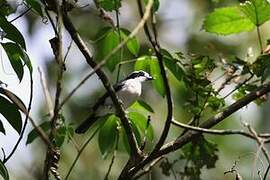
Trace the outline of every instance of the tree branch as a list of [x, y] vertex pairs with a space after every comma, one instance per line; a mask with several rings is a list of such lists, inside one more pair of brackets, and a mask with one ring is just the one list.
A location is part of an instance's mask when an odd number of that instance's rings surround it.
[[[66, 29], [69, 33], [73, 40], [76, 44], [85, 58], [87, 62], [94, 70], [102, 82], [104, 86], [108, 92], [113, 102], [116, 109], [117, 114], [120, 118], [125, 130], [130, 144], [131, 150], [131, 156], [135, 158], [135, 159], [139, 157], [140, 155], [140, 151], [137, 144], [134, 133], [132, 131], [131, 126], [125, 113], [122, 106], [119, 101], [118, 97], [116, 95], [114, 90], [105, 74], [100, 68], [102, 64], [97, 65], [93, 59], [87, 47], [84, 43], [77, 31], [73, 25], [73, 24], [69, 18], [66, 10], [64, 10], [63, 15], [63, 19], [64, 25]], [[105, 60], [104, 63], [106, 62]]]
[[[159, 44], [157, 40], [157, 31], [155, 25], [155, 21], [152, 21], [153, 30], [154, 38], [151, 37], [150, 31], [147, 25], [148, 24], [144, 24], [144, 31], [154, 50], [158, 60], [161, 72], [161, 74], [165, 88], [167, 101], [167, 107], [168, 111], [166, 120], [165, 125], [160, 138], [151, 154], [154, 153], [160, 149], [163, 145], [168, 135], [172, 118], [173, 114], [173, 104], [168, 79], [166, 75], [165, 67], [163, 61], [163, 57], [161, 53], [161, 49]], [[139, 10], [141, 18], [143, 15], [143, 10], [141, 0], [137, 0]]]
[[[253, 91], [234, 103], [229, 106], [221, 112], [210, 118], [200, 125], [201, 128], [209, 129], [222, 121], [232, 114], [250, 103], [260, 97], [270, 92], [270, 83], [268, 83], [258, 88], [257, 90]], [[195, 138], [201, 134], [201, 132], [195, 131], [189, 131], [183, 136], [179, 137], [174, 141], [171, 142], [163, 146], [163, 147], [160, 151], [156, 152], [151, 156], [149, 156], [135, 167], [129, 171], [129, 175], [132, 176], [135, 174], [142, 168], [147, 164], [157, 158], [164, 155], [175, 151], [179, 149], [189, 142], [194, 138]]]

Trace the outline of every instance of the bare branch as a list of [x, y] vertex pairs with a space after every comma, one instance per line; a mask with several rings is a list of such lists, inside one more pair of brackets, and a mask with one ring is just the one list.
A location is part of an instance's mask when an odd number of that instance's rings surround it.
[[[225, 119], [229, 116], [258, 98], [270, 92], [270, 83], [268, 83], [258, 88], [257, 90], [253, 91], [231, 105], [229, 106], [221, 112], [210, 118], [200, 125], [201, 128], [211, 128]], [[131, 176], [135, 174], [143, 167], [150, 162], [159, 157], [179, 149], [189, 142], [194, 138], [202, 134], [200, 133], [202, 132], [194, 131], [189, 131], [183, 136], [179, 137], [174, 141], [168, 143], [168, 144], [164, 145], [162, 149], [151, 156], [148, 156], [145, 160], [140, 163], [138, 163], [136, 167], [129, 171], [129, 175]]]
[[152, 4], [153, 4], [153, 0], [150, 0], [147, 6], [149, 10], [148, 11], [137, 26], [131, 33], [128, 37], [123, 40], [119, 45], [98, 64], [95, 63], [92, 58], [89, 51], [82, 40], [80, 36], [77, 32], [75, 28], [69, 18], [67, 14], [67, 12], [64, 7], [63, 18], [65, 27], [80, 50], [85, 57], [87, 62], [93, 69], [93, 73], [96, 71], [97, 74], [101, 80], [106, 89], [110, 95], [117, 111], [117, 113], [120, 118], [128, 137], [131, 148], [131, 154], [133, 158], [137, 159], [140, 155], [140, 151], [137, 144], [134, 133], [132, 131], [131, 126], [119, 101], [107, 77], [104, 72], [99, 68], [106, 63], [106, 62], [110, 57], [112, 55], [122, 48], [122, 47], [128, 40], [136, 35], [139, 30], [144, 24], [149, 16]]
[[51, 96], [48, 89], [47, 82], [40, 68], [38, 66], [38, 71], [40, 75], [40, 80], [42, 87], [45, 98], [49, 113], [50, 117], [54, 116], [53, 115], [53, 105], [52, 101]]
[[79, 158], [82, 153], [87, 146], [97, 133], [101, 127], [100, 125], [89, 138], [83, 145], [79, 150], [71, 166], [68, 171], [67, 176], [66, 174], [65, 180], [68, 180], [69, 177]]

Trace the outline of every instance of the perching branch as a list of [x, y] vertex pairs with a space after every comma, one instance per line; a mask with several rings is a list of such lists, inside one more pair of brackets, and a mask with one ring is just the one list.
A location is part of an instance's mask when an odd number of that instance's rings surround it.
[[[66, 29], [69, 33], [73, 40], [76, 44], [85, 58], [90, 67], [94, 69], [102, 82], [104, 86], [108, 92], [113, 102], [116, 109], [117, 114], [120, 118], [125, 130], [130, 144], [131, 150], [131, 156], [136, 159], [136, 158], [140, 157], [140, 151], [137, 144], [134, 133], [132, 131], [131, 126], [125, 113], [122, 106], [119, 101], [118, 97], [117, 97], [113, 88], [110, 83], [108, 78], [105, 74], [100, 68], [102, 64], [101, 63], [98, 67], [97, 65], [93, 59], [88, 49], [78, 33], [73, 24], [69, 18], [66, 10], [63, 7], [63, 19], [64, 25]], [[101, 62], [106, 62], [106, 58]], [[126, 41], [123, 41], [120, 45]]]
[[[270, 83], [268, 83], [258, 88], [257, 90], [253, 91], [231, 105], [226, 108], [221, 112], [217, 114], [210, 118], [200, 125], [201, 129], [202, 128], [208, 129], [216, 125], [237, 111], [250, 103], [260, 97], [270, 92]], [[165, 145], [158, 151], [152, 154], [152, 156], [148, 156], [145, 160], [140, 163], [135, 167], [129, 171], [128, 176], [132, 176], [135, 174], [142, 168], [147, 164], [151, 162], [157, 158], [162, 156], [171, 152], [173, 152], [179, 149], [192, 140], [192, 139], [197, 137], [201, 135], [201, 132], [195, 131], [188, 131], [186, 134], [169, 143]]]
[[[154, 50], [158, 60], [159, 66], [161, 71], [161, 75], [163, 79], [163, 82], [165, 87], [167, 102], [167, 107], [168, 111], [166, 120], [165, 125], [160, 138], [158, 142], [154, 148], [153, 152], [151, 154], [159, 150], [163, 145], [168, 135], [171, 123], [171, 120], [173, 116], [173, 105], [170, 87], [169, 86], [169, 82], [166, 73], [165, 67], [163, 61], [163, 55], [162, 55], [160, 46], [157, 40], [158, 39], [157, 35], [157, 31], [155, 26], [155, 22], [153, 20], [152, 23], [154, 38], [151, 37], [150, 31], [147, 25], [148, 24], [144, 24], [144, 31]], [[143, 13], [143, 12], [141, 0], [137, 0], [138, 5], [140, 14], [142, 17]]]

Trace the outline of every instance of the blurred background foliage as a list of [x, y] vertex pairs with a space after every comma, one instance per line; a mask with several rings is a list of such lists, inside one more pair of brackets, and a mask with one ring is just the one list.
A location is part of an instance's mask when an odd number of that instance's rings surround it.
[[[160, 8], [157, 14], [157, 22], [160, 44], [172, 52], [183, 52], [185, 56], [191, 54], [206, 55], [217, 61], [235, 56], [243, 58], [247, 57], [248, 49], [252, 49], [255, 55], [260, 54], [259, 45], [255, 31], [227, 36], [219, 36], [207, 33], [202, 30], [202, 24], [205, 16], [215, 8], [230, 5], [234, 5], [240, 1], [232, 0], [160, 0]], [[217, 144], [218, 161], [213, 169], [201, 168], [202, 179], [235, 179], [234, 174], [223, 174], [232, 168], [237, 161], [237, 169], [244, 179], [258, 179], [258, 172], [264, 172], [266, 166], [264, 161], [256, 157], [257, 147], [255, 142], [239, 136], [222, 136], [204, 135], [209, 142]], [[99, 13], [92, 1], [86, 0], [79, 0], [71, 14], [72, 20], [95, 57], [98, 55], [97, 34], [101, 29], [111, 25], [99, 17]], [[62, 112], [66, 122], [71, 123], [76, 127], [88, 114], [90, 108], [105, 90], [95, 75], [88, 80], [64, 107]], [[104, 161], [98, 148], [96, 136], [83, 153], [69, 179], [79, 179], [83, 180], [96, 179], [103, 179], [110, 163], [111, 155]], [[242, 128], [241, 121], [246, 121], [259, 131], [263, 132], [267, 130], [270, 124], [268, 120], [269, 102], [258, 107], [252, 103], [245, 108], [218, 125], [218, 128], [228, 128], [235, 129]], [[67, 70], [64, 76], [64, 96], [89, 72], [89, 67], [73, 43], [66, 61]], [[31, 148], [31, 160], [24, 160], [24, 172], [11, 171], [12, 179], [39, 179], [44, 161], [45, 147], [41, 141], [37, 140], [26, 148]], [[154, 108], [155, 114], [150, 114], [152, 119], [151, 123], [154, 129], [155, 138], [153, 142], [148, 142], [147, 146], [151, 146], [159, 136], [164, 124], [166, 115], [165, 100], [154, 91], [151, 84], [145, 84], [142, 98]], [[191, 92], [169, 72], [170, 85], [172, 89], [175, 109], [174, 114], [175, 119], [181, 122], [188, 122], [191, 117], [189, 109], [185, 107], [187, 95]], [[50, 34], [41, 30], [51, 31], [46, 19], [40, 19], [34, 12], [28, 12], [25, 17], [26, 22], [21, 26], [25, 26], [27, 35], [33, 42], [40, 41]], [[120, 10], [120, 26], [131, 31], [140, 19], [136, 2], [132, 0], [123, 0]], [[76, 144], [67, 141], [61, 149], [60, 173], [65, 175], [73, 160], [77, 151], [75, 147], [83, 143], [87, 136], [75, 135]], [[56, 77], [56, 65], [52, 54], [43, 55], [42, 60], [37, 60], [34, 64], [43, 68], [51, 91], [53, 96]], [[109, 179], [116, 179], [128, 157], [121, 144]], [[172, 163], [177, 159], [173, 166], [174, 172], [183, 172], [186, 162], [180, 158], [184, 152], [180, 150], [168, 155], [168, 161]], [[162, 172], [166, 163], [153, 168], [152, 180], [175, 179], [170, 172], [170, 177], [166, 177], [166, 173]], [[148, 53], [150, 46], [142, 30], [137, 36], [141, 47], [137, 58]], [[39, 117], [44, 117], [39, 121], [44, 121], [48, 112], [43, 97], [39, 97]], [[121, 66], [120, 77], [122, 78], [133, 70], [134, 63], [128, 63]], [[269, 23], [265, 23], [261, 29], [265, 41], [270, 36]], [[171, 133], [167, 139], [171, 140], [181, 133], [181, 129], [172, 126]], [[137, 57], [127, 51], [123, 51], [122, 59], [131, 60]], [[105, 69], [112, 82], [116, 82], [117, 70], [111, 72]], [[70, 40], [69, 35], [64, 35], [65, 49], [69, 46]], [[232, 89], [229, 85], [220, 93], [224, 95]], [[204, 119], [214, 113], [207, 110], [203, 115]], [[19, 14], [26, 9], [19, 6], [16, 13]], [[111, 18], [116, 22], [115, 13], [108, 13]], [[37, 48], [42, 52], [44, 47], [49, 48], [48, 44]], [[218, 71], [213, 74], [215, 78], [220, 75], [222, 71]], [[229, 104], [234, 101], [229, 98], [225, 103]], [[218, 88], [222, 81], [216, 83]], [[88, 137], [92, 131], [87, 131]], [[34, 75], [38, 79], [37, 71]], [[11, 167], [14, 171], [17, 167]]]

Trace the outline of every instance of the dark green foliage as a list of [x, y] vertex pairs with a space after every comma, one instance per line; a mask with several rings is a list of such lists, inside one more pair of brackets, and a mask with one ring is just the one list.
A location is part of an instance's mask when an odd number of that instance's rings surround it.
[[98, 140], [99, 148], [101, 152], [103, 158], [105, 158], [114, 150], [116, 143], [116, 141], [119, 135], [117, 127], [118, 127], [118, 118], [114, 115], [109, 115], [111, 116], [106, 116], [104, 117], [105, 122], [102, 126], [99, 132]]
[[[105, 27], [98, 32], [98, 38], [96, 44], [96, 46], [98, 53], [96, 57], [97, 61], [101, 61], [102, 60], [109, 55], [111, 55], [107, 61], [106, 65], [107, 67], [110, 71], [114, 71], [116, 67], [122, 60], [123, 59], [121, 50], [119, 50], [115, 53], [113, 54], [109, 54], [121, 43], [124, 39], [128, 38], [127, 37], [130, 33], [128, 30], [124, 29], [117, 30], [109, 27]], [[130, 39], [129, 39], [125, 47], [129, 50], [128, 51], [134, 55], [137, 55], [139, 51], [139, 45], [138, 40], [134, 37]]]
[[3, 37], [13, 41], [18, 44], [23, 48], [26, 49], [25, 41], [24, 38], [18, 29], [13, 25], [9, 22], [7, 21], [5, 17], [0, 16], [0, 28], [7, 34]]
[[121, 6], [121, 0], [97, 0], [98, 5], [105, 10], [108, 11], [118, 10]]
[[22, 127], [22, 120], [20, 112], [18, 110], [17, 106], [2, 96], [0, 96], [0, 114], [2, 114], [13, 128], [20, 134]]
[[[33, 129], [33, 131], [32, 129], [28, 135], [27, 139], [26, 144], [30, 144], [31, 143], [36, 139], [40, 136], [39, 135], [36, 129]], [[46, 121], [39, 125], [39, 129], [40, 127], [44, 132], [48, 132], [50, 128], [50, 122], [48, 121]]]
[[0, 119], [0, 133], [1, 131], [4, 135], [5, 133], [5, 129], [4, 129], [2, 121]]
[[28, 5], [31, 6], [42, 18], [44, 16], [42, 8], [41, 1], [39, 0], [25, 0]]
[[204, 167], [208, 169], [216, 167], [215, 166], [215, 164], [218, 159], [217, 151], [218, 152], [217, 146], [215, 143], [208, 141], [202, 136], [200, 136], [184, 147], [182, 151], [183, 153], [180, 158], [182, 159], [186, 159], [187, 163], [187, 165], [185, 168], [185, 175], [191, 177], [191, 179], [199, 179], [200, 175], [200, 169]]
[[9, 175], [7, 170], [5, 166], [1, 160], [0, 161], [0, 174], [4, 180], [9, 180]]

